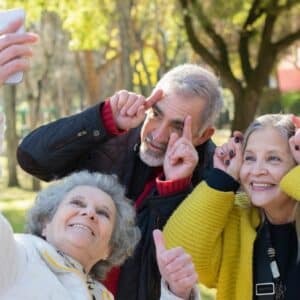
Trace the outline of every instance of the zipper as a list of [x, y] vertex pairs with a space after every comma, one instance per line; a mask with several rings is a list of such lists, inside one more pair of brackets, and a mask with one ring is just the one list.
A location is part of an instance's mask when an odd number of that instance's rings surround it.
[[75, 136], [71, 137], [63, 142], [61, 142], [55, 145], [54, 148], [55, 149], [57, 150], [63, 147], [68, 144], [69, 144], [77, 139], [77, 138], [82, 137], [86, 135], [87, 135], [88, 132], [85, 130], [81, 130], [83, 131], [78, 132]]

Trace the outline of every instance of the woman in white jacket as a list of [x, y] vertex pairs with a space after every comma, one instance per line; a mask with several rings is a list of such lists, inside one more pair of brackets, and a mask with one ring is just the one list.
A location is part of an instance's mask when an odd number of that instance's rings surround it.
[[[114, 176], [84, 171], [71, 175], [51, 185], [39, 193], [35, 203], [28, 215], [27, 234], [13, 234], [11, 227], [4, 217], [0, 213], [0, 300], [43, 299], [63, 300], [108, 299], [113, 299], [113, 295], [98, 281], [105, 278], [105, 274], [112, 266], [119, 265], [131, 254], [139, 238], [139, 230], [134, 224], [134, 211], [131, 205], [124, 197], [124, 191]], [[173, 264], [176, 259], [184, 263], [179, 271], [175, 266], [172, 271], [172, 276], [166, 275], [169, 271], [165, 263], [160, 262], [160, 267], [167, 283], [163, 285], [161, 299], [182, 299], [168, 291], [167, 286], [174, 286], [173, 278], [190, 293], [195, 282], [190, 280], [186, 282], [180, 280], [196, 273], [190, 259], [182, 252], [167, 250]], [[194, 299], [199, 299], [195, 293]]]

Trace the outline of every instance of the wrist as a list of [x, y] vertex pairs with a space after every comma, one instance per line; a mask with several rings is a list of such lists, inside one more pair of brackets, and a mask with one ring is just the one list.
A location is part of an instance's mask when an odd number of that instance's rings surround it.
[[104, 104], [100, 112], [104, 125], [106, 129], [110, 134], [117, 135], [124, 133], [127, 130], [120, 129], [115, 121], [113, 114], [111, 105], [109, 100], [107, 99]]
[[191, 180], [191, 176], [189, 177], [173, 180], [167, 180], [162, 176], [156, 178], [156, 187], [160, 196], [168, 196], [182, 191], [186, 189], [190, 186]]

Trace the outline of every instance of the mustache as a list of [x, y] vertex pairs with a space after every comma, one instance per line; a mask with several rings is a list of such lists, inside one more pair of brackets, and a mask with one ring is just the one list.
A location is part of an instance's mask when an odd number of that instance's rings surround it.
[[151, 134], [149, 134], [144, 138], [146, 139], [144, 139], [146, 143], [149, 143], [158, 148], [162, 150], [162, 151], [166, 151], [167, 147], [167, 144], [163, 143], [156, 142]]

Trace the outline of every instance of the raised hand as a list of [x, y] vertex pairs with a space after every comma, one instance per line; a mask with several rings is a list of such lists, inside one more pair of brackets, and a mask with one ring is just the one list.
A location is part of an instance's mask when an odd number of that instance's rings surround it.
[[182, 179], [191, 176], [198, 162], [198, 154], [192, 142], [192, 121], [191, 116], [187, 116], [184, 121], [183, 135], [180, 138], [176, 133], [172, 133], [169, 140], [164, 161], [163, 166], [166, 179], [167, 180]]
[[185, 252], [182, 247], [173, 248], [168, 250], [166, 249], [163, 234], [160, 230], [153, 230], [153, 236], [156, 249], [156, 253], [157, 263], [162, 277], [167, 283], [169, 287], [170, 291], [178, 297], [185, 299], [190, 299], [190, 295], [194, 286], [198, 281], [198, 276], [196, 272], [190, 255]]
[[163, 94], [162, 90], [158, 89], [153, 92], [151, 96], [146, 99], [144, 96], [124, 90], [119, 91], [110, 98], [110, 102], [115, 122], [118, 129], [123, 130], [128, 130], [137, 127], [141, 124], [144, 119], [145, 115], [145, 111], [151, 107], [155, 103], [162, 99]]
[[290, 148], [293, 156], [295, 160], [299, 165], [300, 161], [300, 117], [294, 116], [293, 115], [292, 120], [296, 128], [295, 133], [295, 135], [290, 138], [289, 141]]
[[214, 158], [214, 167], [222, 170], [237, 180], [239, 180], [239, 174], [242, 163], [242, 140], [243, 138], [240, 132], [236, 131], [233, 136], [228, 142], [220, 146], [215, 149]]
[[38, 36], [32, 33], [16, 33], [16, 32], [23, 22], [23, 20], [18, 20], [13, 22], [4, 29], [0, 31], [0, 86], [6, 81], [9, 76], [17, 72], [27, 70], [29, 67], [29, 61], [25, 58], [32, 56], [32, 49], [27, 45], [33, 43], [38, 40]]

